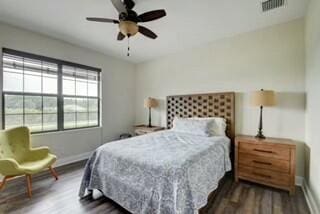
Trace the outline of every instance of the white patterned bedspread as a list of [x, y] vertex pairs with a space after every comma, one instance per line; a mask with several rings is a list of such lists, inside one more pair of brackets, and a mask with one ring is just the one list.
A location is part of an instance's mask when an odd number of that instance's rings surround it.
[[99, 189], [107, 197], [113, 200], [129, 211], [135, 214], [147, 214], [151, 213], [162, 214], [190, 214], [197, 213], [198, 209], [206, 205], [208, 195], [217, 188], [219, 180], [224, 176], [225, 172], [231, 170], [231, 165], [229, 154], [230, 140], [226, 137], [201, 137], [193, 135], [176, 132], [169, 130], [149, 134], [128, 139], [104, 144], [93, 153], [86, 165], [79, 194], [80, 197], [84, 197], [87, 190]]

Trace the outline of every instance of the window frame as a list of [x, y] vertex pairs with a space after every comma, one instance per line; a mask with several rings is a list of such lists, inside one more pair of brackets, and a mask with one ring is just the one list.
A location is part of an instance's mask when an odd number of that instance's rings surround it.
[[[3, 60], [4, 54], [9, 54], [21, 57], [57, 64], [58, 68], [57, 73], [57, 94], [38, 93], [28, 92], [24, 92], [4, 91], [4, 84], [1, 85], [2, 97], [2, 129], [5, 129], [5, 95], [12, 95], [35, 96], [46, 97], [57, 97], [57, 129], [53, 130], [37, 131], [31, 133], [36, 134], [52, 132], [58, 132], [72, 130], [85, 129], [89, 128], [100, 127], [101, 123], [100, 118], [101, 112], [101, 69], [94, 67], [62, 60], [57, 59], [39, 55], [11, 49], [7, 48], [2, 48], [2, 54], [1, 59], [2, 63], [1, 70], [3, 76]], [[97, 105], [98, 113], [98, 121], [97, 125], [90, 125], [82, 127], [68, 128], [64, 128], [64, 98], [67, 97], [81, 98], [92, 99], [97, 99], [98, 107]], [[86, 95], [88, 96], [67, 95], [63, 95], [63, 66], [69, 66], [81, 69], [97, 72], [97, 97]], [[4, 83], [4, 78], [2, 79], [2, 83]], [[24, 111], [22, 115], [26, 115]]]

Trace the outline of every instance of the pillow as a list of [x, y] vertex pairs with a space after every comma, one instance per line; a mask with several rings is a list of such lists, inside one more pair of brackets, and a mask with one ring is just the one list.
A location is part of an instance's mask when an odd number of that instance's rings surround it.
[[172, 130], [177, 132], [181, 132], [195, 135], [209, 137], [210, 135], [210, 128], [212, 125], [213, 121], [211, 120], [191, 120], [188, 118], [181, 118], [175, 117], [173, 121], [173, 126]]
[[227, 126], [226, 121], [224, 118], [218, 117], [208, 117], [202, 118], [198, 117], [195, 117], [191, 118], [187, 118], [190, 120], [208, 121], [212, 121], [210, 124], [209, 131], [209, 135], [212, 136], [226, 136], [226, 130]]

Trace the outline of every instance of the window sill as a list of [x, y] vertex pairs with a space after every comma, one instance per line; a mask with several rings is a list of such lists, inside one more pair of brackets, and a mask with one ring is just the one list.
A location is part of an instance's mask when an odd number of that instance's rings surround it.
[[59, 135], [63, 134], [76, 133], [85, 131], [89, 131], [98, 129], [102, 129], [102, 126], [97, 126], [95, 127], [86, 127], [82, 128], [70, 129], [59, 131], [51, 131], [35, 133], [31, 133], [32, 136], [36, 136], [53, 135]]

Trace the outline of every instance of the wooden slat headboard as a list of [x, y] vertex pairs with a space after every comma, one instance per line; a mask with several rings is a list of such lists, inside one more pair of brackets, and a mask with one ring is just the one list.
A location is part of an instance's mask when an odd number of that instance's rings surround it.
[[227, 136], [232, 140], [234, 140], [235, 134], [235, 92], [225, 92], [221, 93], [195, 94], [187, 95], [183, 95], [167, 96], [167, 128], [172, 128], [173, 122], [174, 117], [190, 118], [191, 117], [221, 117], [227, 119]]

